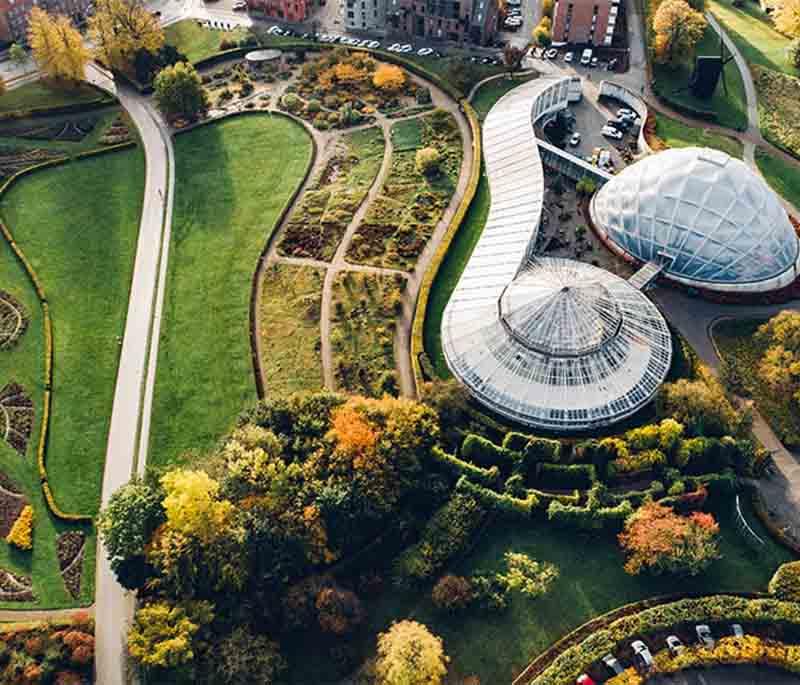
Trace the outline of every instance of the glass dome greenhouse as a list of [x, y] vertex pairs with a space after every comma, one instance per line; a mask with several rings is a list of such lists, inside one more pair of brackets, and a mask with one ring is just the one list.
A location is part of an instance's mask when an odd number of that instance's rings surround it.
[[761, 292], [787, 286], [798, 276], [798, 239], [781, 202], [765, 181], [742, 162], [719, 151], [702, 148], [669, 149], [649, 156], [627, 168], [602, 187], [592, 201], [592, 218], [598, 230], [610, 240], [613, 246], [643, 262], [655, 261], [663, 265], [665, 276], [687, 285], [720, 291]]

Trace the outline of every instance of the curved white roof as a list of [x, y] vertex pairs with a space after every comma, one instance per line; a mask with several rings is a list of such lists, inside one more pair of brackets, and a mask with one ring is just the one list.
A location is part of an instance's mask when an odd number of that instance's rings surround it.
[[798, 239], [782, 204], [763, 179], [742, 162], [719, 151], [702, 148], [669, 149], [648, 157], [628, 167], [599, 190], [592, 202], [592, 216], [597, 227], [622, 250], [642, 261], [658, 261], [665, 264], [664, 274], [686, 284], [715, 290], [764, 291], [787, 285], [797, 277]]

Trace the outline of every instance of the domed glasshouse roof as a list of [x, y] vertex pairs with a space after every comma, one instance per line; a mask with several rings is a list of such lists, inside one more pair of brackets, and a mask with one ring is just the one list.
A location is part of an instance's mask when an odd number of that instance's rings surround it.
[[666, 275], [684, 283], [715, 290], [764, 291], [788, 285], [797, 277], [798, 240], [784, 208], [776, 195], [761, 178], [742, 162], [719, 151], [702, 148], [669, 149], [649, 156], [627, 168], [603, 186], [592, 201], [592, 217], [597, 227], [622, 250], [644, 262], [657, 261], [663, 264]]
[[460, 309], [456, 319], [447, 315], [442, 335], [447, 360], [452, 370], [480, 400], [500, 414], [526, 425], [553, 430], [579, 430], [609, 424], [631, 415], [650, 400], [666, 376], [671, 362], [671, 337], [665, 321], [650, 300], [621, 277], [585, 263], [556, 258], [535, 258], [527, 263], [496, 301], [481, 300], [476, 306]]

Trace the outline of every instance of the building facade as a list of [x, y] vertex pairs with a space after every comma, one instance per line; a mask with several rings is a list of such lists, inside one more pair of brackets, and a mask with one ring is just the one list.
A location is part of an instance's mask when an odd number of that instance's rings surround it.
[[36, 6], [52, 14], [62, 14], [70, 17], [77, 26], [85, 22], [92, 0], [0, 0], [0, 41], [9, 43], [14, 42], [22, 44], [27, 42], [28, 21], [31, 10]]
[[345, 13], [345, 25], [348, 31], [378, 33], [384, 33], [386, 29], [387, 15], [387, 0], [346, 0]]
[[491, 41], [497, 31], [498, 15], [498, 0], [388, 0], [388, 21], [391, 28], [413, 37], [456, 42], [467, 42], [484, 45]]
[[313, 4], [312, 0], [247, 0], [248, 11], [263, 15], [266, 17], [282, 20], [289, 23], [301, 23], [307, 21], [310, 17], [313, 8]]
[[553, 45], [574, 44], [585, 44], [597, 47], [611, 46], [620, 8], [621, 0], [557, 0], [554, 10], [552, 33]]

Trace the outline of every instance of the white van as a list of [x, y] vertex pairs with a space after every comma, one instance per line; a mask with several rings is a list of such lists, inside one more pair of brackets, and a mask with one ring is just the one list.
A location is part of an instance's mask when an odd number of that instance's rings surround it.
[[587, 48], [583, 50], [580, 62], [582, 66], [589, 66], [591, 62], [592, 56], [592, 49]]

